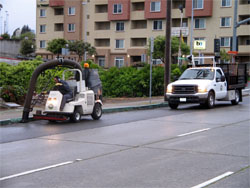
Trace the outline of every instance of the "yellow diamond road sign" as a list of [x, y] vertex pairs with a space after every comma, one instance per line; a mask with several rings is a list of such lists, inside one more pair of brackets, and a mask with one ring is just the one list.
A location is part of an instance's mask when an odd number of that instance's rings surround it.
[[194, 43], [194, 49], [199, 50], [205, 50], [206, 48], [206, 41], [204, 40], [195, 40]]

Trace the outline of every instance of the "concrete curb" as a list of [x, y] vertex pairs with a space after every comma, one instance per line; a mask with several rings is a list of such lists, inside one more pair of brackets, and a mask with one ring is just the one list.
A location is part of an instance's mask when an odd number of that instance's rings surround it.
[[[168, 105], [168, 103], [161, 103], [159, 104], [152, 104], [148, 105], [132, 106], [123, 107], [115, 108], [117, 107], [103, 109], [103, 113], [111, 113], [118, 112], [131, 111], [135, 110], [150, 109], [158, 108], [163, 107], [167, 107]], [[19, 122], [23, 119], [21, 118], [11, 118], [13, 119], [0, 120], [0, 126], [5, 125], [7, 125], [15, 123], [21, 123]], [[30, 116], [30, 121], [35, 121], [32, 116], [31, 118]]]

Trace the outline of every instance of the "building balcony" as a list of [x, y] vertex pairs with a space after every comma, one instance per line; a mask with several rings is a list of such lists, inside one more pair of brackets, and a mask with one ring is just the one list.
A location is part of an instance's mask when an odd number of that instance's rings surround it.
[[249, 37], [250, 33], [249, 30], [250, 32], [250, 25], [240, 25], [242, 26], [238, 27], [237, 31], [237, 35], [240, 36], [247, 36], [248, 35]]
[[96, 13], [96, 14], [92, 16], [94, 16], [94, 20], [97, 21], [107, 21], [108, 19], [108, 13]]
[[250, 5], [250, 4], [240, 4], [238, 7], [238, 14], [241, 15], [249, 15]]
[[[172, 9], [172, 19], [180, 18], [179, 19], [181, 18], [181, 11], [178, 9]], [[185, 17], [186, 13], [184, 8], [183, 11], [183, 18], [186, 18], [186, 15]]]
[[45, 6], [43, 7], [49, 6], [49, 0], [45, 1], [38, 1], [37, 3], [37, 7], [42, 7]]
[[238, 50], [239, 54], [245, 53], [243, 54], [249, 54], [250, 52], [249, 48], [250, 50], [250, 45], [239, 45], [239, 52]]
[[129, 19], [134, 20], [144, 20], [145, 19], [144, 15], [144, 11], [132, 11], [131, 14], [131, 18]]
[[49, 3], [50, 7], [57, 7], [64, 6], [64, 0], [49, 0]]
[[182, 31], [182, 35], [183, 37], [187, 37], [189, 34], [189, 28], [187, 27], [172, 27], [172, 30], [171, 35], [174, 36], [179, 37], [180, 35], [180, 29]]

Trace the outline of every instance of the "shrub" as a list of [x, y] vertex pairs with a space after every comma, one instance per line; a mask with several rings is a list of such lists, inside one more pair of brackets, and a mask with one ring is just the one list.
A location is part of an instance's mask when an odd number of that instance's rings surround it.
[[25, 90], [22, 86], [16, 85], [11, 86], [7, 85], [4, 85], [1, 90], [0, 94], [1, 98], [2, 98], [7, 102], [14, 102], [19, 104], [23, 104], [23, 103], [25, 99]]

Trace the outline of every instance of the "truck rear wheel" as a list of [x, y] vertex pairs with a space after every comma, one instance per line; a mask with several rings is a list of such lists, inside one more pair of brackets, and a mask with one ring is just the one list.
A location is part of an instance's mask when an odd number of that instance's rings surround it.
[[172, 109], [177, 109], [179, 104], [175, 103], [170, 103], [169, 101], [169, 107]]
[[102, 114], [102, 107], [100, 103], [95, 103], [95, 105], [93, 111], [91, 115], [94, 120], [97, 120], [101, 118]]
[[237, 105], [239, 103], [240, 99], [240, 94], [239, 90], [235, 90], [235, 100], [232, 100], [231, 103], [233, 105]]
[[70, 117], [70, 120], [74, 122], [79, 122], [81, 119], [81, 114], [80, 113], [76, 108], [74, 112]]
[[208, 97], [206, 103], [206, 107], [209, 109], [213, 108], [215, 104], [215, 96], [213, 92], [211, 90], [208, 95]]

